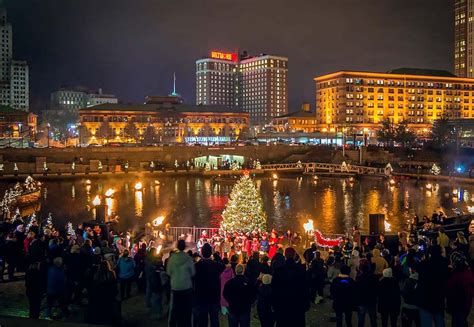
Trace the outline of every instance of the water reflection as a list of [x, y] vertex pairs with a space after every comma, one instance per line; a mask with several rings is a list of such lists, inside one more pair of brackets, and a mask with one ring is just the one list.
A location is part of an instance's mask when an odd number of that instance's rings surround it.
[[[312, 178], [280, 178], [274, 186], [274, 180], [262, 178], [255, 181], [263, 199], [263, 203], [269, 220], [267, 225], [281, 229], [301, 229], [303, 223], [310, 219], [314, 220], [315, 227], [325, 232], [344, 233], [356, 225], [364, 230], [368, 230], [368, 214], [386, 212], [388, 221], [396, 231], [414, 214], [431, 216], [434, 210], [443, 210], [449, 215], [453, 215], [454, 209], [467, 212], [467, 206], [474, 206], [474, 186], [445, 183], [418, 183], [414, 181], [403, 181], [391, 187], [387, 181], [379, 179], [362, 179], [351, 182], [347, 180], [332, 178], [319, 178], [316, 184]], [[189, 177], [163, 178], [157, 184], [154, 179], [142, 179], [143, 191], [135, 191], [133, 185], [138, 181], [131, 177], [127, 179], [105, 178], [99, 181], [95, 180], [88, 183], [84, 180], [55, 182], [45, 182], [43, 192], [40, 215], [45, 217], [50, 211], [59, 223], [66, 223], [66, 218], [75, 224], [90, 219], [92, 214], [86, 209], [91, 203], [91, 197], [100, 194], [99, 190], [115, 189], [117, 191], [111, 199], [104, 198], [107, 208], [107, 214], [112, 217], [116, 215], [120, 217], [120, 228], [139, 228], [162, 212], [166, 214], [167, 223], [177, 226], [218, 226], [221, 213], [232, 189], [232, 185], [213, 183], [210, 179]], [[0, 185], [0, 192], [11, 185]]]

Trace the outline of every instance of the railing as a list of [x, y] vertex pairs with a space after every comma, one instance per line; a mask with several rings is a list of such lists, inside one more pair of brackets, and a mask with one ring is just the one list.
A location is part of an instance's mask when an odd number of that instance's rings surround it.
[[302, 163], [301, 162], [297, 163], [271, 164], [266, 164], [261, 166], [263, 170], [275, 170], [298, 171], [303, 171], [306, 173], [310, 173], [314, 174], [318, 171], [322, 171], [334, 173], [351, 173], [369, 175], [385, 175], [385, 168], [381, 168], [361, 166], [357, 165], [345, 164], [319, 163], [312, 162], [308, 163]]
[[205, 231], [208, 237], [213, 237], [211, 236], [220, 230], [218, 228], [202, 227], [197, 227], [193, 226], [191, 227], [171, 227], [164, 232], [167, 239], [171, 241], [175, 241], [181, 238], [186, 240], [187, 242], [191, 242], [196, 243]]

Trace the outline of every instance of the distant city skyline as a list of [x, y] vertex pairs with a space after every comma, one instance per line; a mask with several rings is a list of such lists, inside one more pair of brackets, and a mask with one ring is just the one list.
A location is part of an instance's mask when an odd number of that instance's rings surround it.
[[195, 59], [208, 54], [210, 49], [241, 50], [279, 54], [288, 58], [291, 64], [288, 83], [289, 111], [297, 110], [301, 102], [315, 103], [314, 76], [343, 69], [377, 71], [386, 71], [401, 67], [411, 67], [453, 70], [454, 18], [454, 1], [438, 0], [422, 0], [414, 2], [410, 0], [385, 1], [369, 0], [355, 4], [352, 0], [326, 1], [300, 1], [296, 4], [281, 0], [255, 2], [248, 0], [238, 2], [205, 0], [198, 2], [179, 0], [171, 2], [114, 0], [70, 2], [59, 2], [51, 0], [4, 0], [15, 33], [13, 42], [15, 55], [18, 59], [27, 60], [30, 67], [30, 110], [47, 108], [50, 94], [61, 85], [87, 85], [93, 88], [102, 87], [115, 95], [124, 102], [141, 103], [146, 95], [170, 94], [173, 84], [173, 72], [176, 72], [177, 90], [189, 104], [195, 102]]

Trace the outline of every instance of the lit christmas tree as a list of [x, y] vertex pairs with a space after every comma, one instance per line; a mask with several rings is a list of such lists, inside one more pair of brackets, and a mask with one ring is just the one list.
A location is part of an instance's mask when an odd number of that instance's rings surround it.
[[66, 230], [67, 236], [68, 234], [71, 238], [72, 239], [76, 239], [76, 235], [75, 231], [71, 222], [68, 222], [66, 226]]
[[53, 220], [52, 215], [53, 214], [49, 213], [45, 223], [44, 226], [43, 230], [46, 229], [48, 229], [52, 231], [54, 226], [53, 225]]
[[222, 214], [223, 219], [221, 225], [221, 229], [228, 232], [240, 231], [245, 232], [250, 232], [259, 230], [264, 231], [266, 228], [266, 222], [267, 218], [263, 208], [263, 201], [257, 189], [248, 174], [245, 174], [233, 188], [228, 202], [225, 209]]
[[433, 175], [439, 175], [441, 171], [441, 168], [435, 164], [434, 163], [430, 171]]
[[28, 222], [26, 226], [26, 232], [29, 232], [32, 226], [37, 222], [36, 215], [34, 212], [30, 217]]

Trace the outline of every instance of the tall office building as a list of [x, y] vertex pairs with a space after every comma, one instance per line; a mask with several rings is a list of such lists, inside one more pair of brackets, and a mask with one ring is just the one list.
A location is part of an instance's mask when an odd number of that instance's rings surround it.
[[454, 0], [455, 28], [454, 29], [455, 33], [454, 38], [454, 73], [459, 77], [474, 77], [473, 52], [473, 42], [474, 4], [474, 0]]
[[270, 122], [273, 117], [283, 115], [288, 112], [288, 87], [287, 83], [288, 61], [286, 57], [263, 54], [256, 56], [248, 56], [246, 53], [242, 54], [212, 51], [210, 57], [196, 60], [196, 103], [206, 105], [215, 104], [238, 108], [250, 113], [252, 125], [264, 125]]
[[10, 106], [13, 108], [28, 111], [29, 105], [29, 71], [26, 61], [17, 61], [12, 59], [12, 26], [7, 20], [7, 14], [5, 8], [0, 8], [0, 104]]

